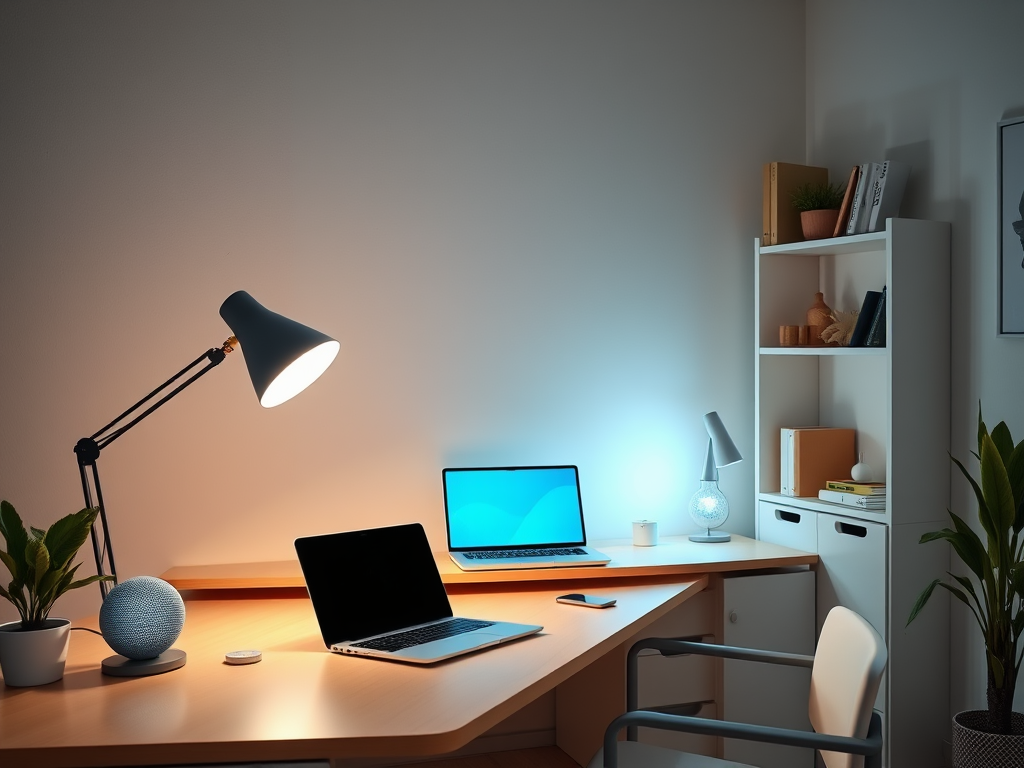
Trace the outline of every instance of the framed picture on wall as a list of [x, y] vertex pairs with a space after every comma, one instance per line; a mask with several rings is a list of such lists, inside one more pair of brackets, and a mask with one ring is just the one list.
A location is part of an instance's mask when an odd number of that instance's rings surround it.
[[997, 238], [999, 259], [998, 312], [997, 332], [999, 336], [1010, 336], [1024, 338], [1024, 116], [998, 122], [997, 127], [998, 176], [998, 234]]

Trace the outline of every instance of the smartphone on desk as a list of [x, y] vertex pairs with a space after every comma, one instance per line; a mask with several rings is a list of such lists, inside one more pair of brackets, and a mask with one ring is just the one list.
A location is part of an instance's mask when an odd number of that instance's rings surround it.
[[556, 602], [572, 605], [577, 605], [595, 608], [605, 608], [613, 606], [617, 601], [612, 598], [607, 598], [579, 593], [572, 593], [556, 597]]

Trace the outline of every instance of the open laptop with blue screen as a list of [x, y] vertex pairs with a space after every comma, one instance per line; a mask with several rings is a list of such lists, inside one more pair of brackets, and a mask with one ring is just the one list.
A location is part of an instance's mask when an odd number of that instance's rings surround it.
[[445, 468], [442, 475], [449, 554], [458, 567], [464, 570], [516, 569], [607, 564], [611, 558], [587, 546], [577, 466], [552, 466], [465, 468]]

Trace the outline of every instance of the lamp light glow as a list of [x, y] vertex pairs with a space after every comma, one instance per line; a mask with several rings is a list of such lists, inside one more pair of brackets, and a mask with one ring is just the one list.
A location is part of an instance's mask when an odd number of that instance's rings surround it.
[[333, 362], [340, 349], [340, 343], [332, 340], [324, 343], [306, 352], [286, 367], [268, 386], [260, 400], [262, 406], [270, 408], [287, 401], [302, 391], [319, 378]]

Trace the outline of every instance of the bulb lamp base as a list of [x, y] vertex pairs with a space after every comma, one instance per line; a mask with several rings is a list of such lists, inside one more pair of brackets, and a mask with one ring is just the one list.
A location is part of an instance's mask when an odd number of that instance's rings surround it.
[[691, 534], [688, 540], [699, 543], [723, 543], [731, 540], [730, 533], [709, 531], [705, 533]]

